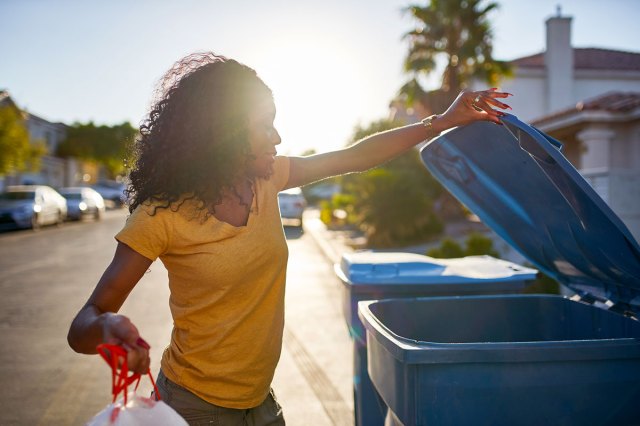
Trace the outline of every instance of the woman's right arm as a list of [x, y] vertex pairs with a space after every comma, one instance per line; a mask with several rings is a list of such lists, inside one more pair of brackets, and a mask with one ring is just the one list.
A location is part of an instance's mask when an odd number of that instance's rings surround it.
[[97, 345], [101, 343], [121, 344], [129, 353], [129, 369], [142, 373], [147, 371], [149, 359], [148, 352], [149, 346], [141, 337], [137, 329], [128, 318], [117, 313], [131, 291], [151, 265], [152, 261], [138, 253], [126, 245], [119, 242], [113, 259], [105, 271], [87, 302], [78, 313], [72, 323], [67, 336], [70, 347], [78, 353], [95, 354]]

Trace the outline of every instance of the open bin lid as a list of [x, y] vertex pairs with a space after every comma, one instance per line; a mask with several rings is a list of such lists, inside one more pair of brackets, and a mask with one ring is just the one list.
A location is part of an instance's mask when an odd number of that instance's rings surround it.
[[450, 130], [428, 143], [421, 151], [422, 160], [433, 175], [457, 198], [498, 234], [541, 270], [582, 295], [589, 294], [600, 300], [607, 300], [622, 310], [640, 312], [640, 247], [624, 224], [591, 187], [560, 151], [563, 144], [508, 114], [502, 119], [504, 127], [488, 122], [478, 122]]
[[338, 273], [342, 280], [353, 286], [374, 286], [403, 284], [408, 285], [432, 285], [441, 284], [450, 286], [455, 284], [504, 283], [523, 282], [534, 279], [538, 271], [506, 261], [487, 256], [471, 256], [453, 259], [438, 259], [418, 254], [399, 252], [379, 252], [361, 251], [353, 253], [345, 253], [342, 257]]

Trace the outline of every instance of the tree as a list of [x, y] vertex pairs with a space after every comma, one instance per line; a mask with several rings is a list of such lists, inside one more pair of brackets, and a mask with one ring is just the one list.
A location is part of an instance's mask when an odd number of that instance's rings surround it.
[[69, 128], [66, 139], [58, 146], [57, 155], [63, 157], [74, 157], [82, 159], [95, 161], [104, 165], [113, 179], [124, 172], [129, 145], [135, 138], [138, 131], [127, 122], [113, 126], [96, 126], [92, 121], [86, 124], [76, 123]]
[[29, 169], [37, 168], [39, 158], [43, 153], [43, 148], [41, 144], [35, 144], [32, 146], [29, 142], [29, 135], [22, 114], [19, 109], [10, 104], [6, 104], [0, 107], [0, 175], [4, 175], [22, 171]]
[[[387, 163], [364, 173], [347, 175], [341, 178], [343, 190], [353, 201], [353, 209], [344, 209], [353, 213], [359, 226], [365, 231], [369, 245], [373, 247], [389, 247], [403, 245], [421, 241], [439, 233], [442, 228], [442, 223], [433, 211], [434, 200], [443, 192], [442, 187], [428, 172], [421, 163], [417, 150], [413, 149]], [[371, 123], [367, 126], [357, 126], [354, 130], [351, 143], [371, 134], [397, 127], [400, 123], [383, 119]]]
[[[479, 79], [494, 87], [501, 76], [510, 75], [510, 67], [508, 63], [495, 60], [492, 55], [492, 31], [488, 18], [489, 13], [499, 7], [497, 3], [480, 0], [430, 0], [427, 6], [412, 5], [406, 8], [417, 23], [417, 28], [404, 35], [409, 42], [409, 50], [404, 64], [405, 70], [413, 76], [400, 90], [410, 103], [417, 100], [435, 103], [434, 108], [442, 109], [442, 105], [447, 106], [453, 101], [461, 89], [466, 88], [471, 79]], [[428, 93], [423, 89], [418, 80], [420, 76], [432, 74], [436, 69], [438, 58], [442, 58], [446, 63], [442, 78], [442, 89]]]

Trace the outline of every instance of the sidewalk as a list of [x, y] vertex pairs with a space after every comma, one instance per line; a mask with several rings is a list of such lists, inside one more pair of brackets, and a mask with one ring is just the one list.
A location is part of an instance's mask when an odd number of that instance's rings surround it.
[[341, 285], [333, 270], [333, 264], [339, 261], [342, 253], [351, 249], [344, 245], [329, 232], [311, 209], [305, 215], [304, 232], [287, 229], [290, 251], [286, 295], [285, 324], [283, 349], [273, 382], [273, 388], [282, 407], [287, 424], [293, 426], [350, 426], [354, 424], [353, 403], [353, 347], [342, 312]]

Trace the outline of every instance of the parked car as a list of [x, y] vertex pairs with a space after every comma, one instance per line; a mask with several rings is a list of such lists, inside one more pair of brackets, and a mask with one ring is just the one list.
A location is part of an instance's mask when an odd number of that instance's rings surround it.
[[66, 199], [67, 211], [67, 218], [74, 220], [80, 220], [84, 217], [92, 217], [96, 220], [100, 220], [105, 210], [105, 205], [103, 197], [99, 193], [93, 189], [88, 187], [67, 187], [59, 189], [59, 193]]
[[66, 218], [67, 212], [67, 207], [65, 198], [52, 188], [44, 185], [22, 185], [18, 186], [9, 186], [4, 192], [0, 194], [0, 228], [28, 228], [39, 229], [42, 225], [54, 224], [61, 225]]
[[306, 206], [306, 201], [300, 188], [293, 188], [280, 192], [278, 195], [278, 199], [281, 217], [286, 220], [292, 219], [297, 221], [301, 228], [303, 224], [303, 213]]
[[126, 198], [124, 192], [126, 188], [125, 183], [112, 180], [103, 180], [98, 182], [91, 187], [100, 194], [103, 198], [105, 202], [114, 207], [121, 207], [124, 205]]

